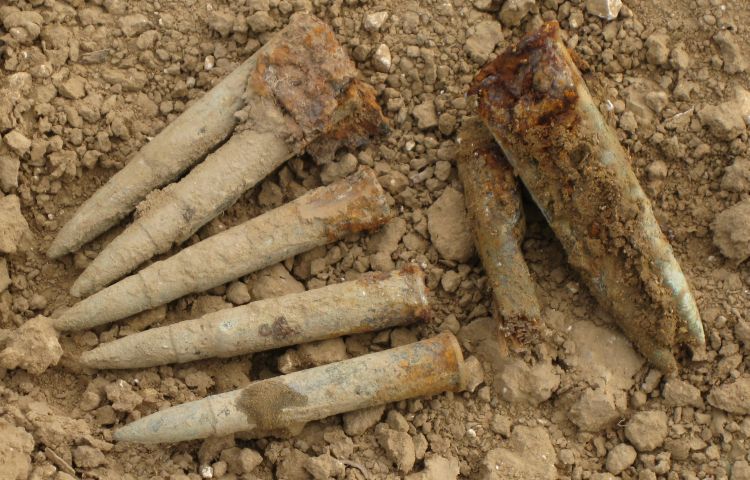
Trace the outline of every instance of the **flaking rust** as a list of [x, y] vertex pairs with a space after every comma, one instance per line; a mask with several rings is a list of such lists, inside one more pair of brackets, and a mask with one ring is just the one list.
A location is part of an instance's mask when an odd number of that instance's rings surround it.
[[478, 95], [479, 113], [547, 219], [566, 251], [569, 259], [598, 301], [611, 312], [625, 333], [654, 365], [665, 371], [676, 370], [675, 350], [681, 343], [700, 350], [705, 342], [700, 316], [687, 282], [653, 214], [651, 205], [632, 170], [626, 153], [596, 107], [574, 62], [562, 41], [558, 23], [550, 22], [528, 35], [485, 67], [474, 80], [470, 92]]
[[464, 122], [459, 134], [458, 172], [464, 187], [464, 197], [471, 222], [474, 241], [492, 289], [495, 310], [501, 333], [513, 348], [520, 348], [532, 342], [538, 333], [537, 329], [540, 316], [540, 308], [535, 293], [535, 287], [522, 253], [521, 246], [525, 229], [525, 222], [519, 185], [511, 167], [505, 159], [499, 147], [479, 118], [473, 117]]
[[475, 357], [464, 360], [457, 340], [451, 333], [445, 332], [434, 337], [407, 345], [269, 379], [255, 382], [242, 389], [216, 395], [163, 410], [133, 422], [115, 432], [114, 440], [144, 443], [172, 442], [226, 435], [243, 432], [252, 437], [295, 433], [307, 422], [346, 412], [416, 397], [432, 395], [447, 391], [473, 390], [481, 376], [481, 367]]
[[242, 195], [290, 158], [307, 150], [321, 162], [330, 161], [339, 149], [356, 149], [366, 143], [371, 136], [386, 133], [387, 127], [372, 87], [358, 80], [356, 67], [325, 24], [311, 16], [294, 16], [291, 25], [259, 51], [246, 83], [242, 108], [237, 114], [238, 122], [231, 137], [181, 180], [151, 194], [138, 208], [139, 214], [132, 224], [103, 249], [81, 274], [71, 288], [71, 294], [81, 297], [90, 295], [135, 270], [146, 261], [191, 237], [198, 229], [217, 216]]

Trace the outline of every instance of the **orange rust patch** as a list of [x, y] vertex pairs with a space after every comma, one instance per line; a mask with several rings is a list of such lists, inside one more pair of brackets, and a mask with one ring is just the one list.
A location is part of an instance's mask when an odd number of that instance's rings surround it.
[[515, 132], [522, 132], [530, 127], [560, 123], [567, 123], [575, 121], [575, 114], [573, 108], [578, 98], [576, 88], [579, 78], [571, 73], [564, 58], [556, 44], [560, 38], [560, 31], [558, 23], [554, 21], [546, 23], [537, 31], [523, 38], [518, 45], [510, 48], [481, 70], [470, 87], [469, 94], [478, 94], [481, 99], [479, 109], [483, 118], [490, 118], [494, 114], [510, 115], [511, 118], [497, 119], [504, 123], [512, 124]]
[[358, 80], [354, 79], [344, 92], [337, 100], [338, 106], [332, 117], [328, 128], [307, 147], [307, 152], [317, 159], [318, 163], [325, 163], [332, 160], [337, 151], [341, 148], [353, 150], [361, 147], [367, 143], [370, 137], [387, 134], [389, 129], [380, 107], [376, 100], [374, 88]]

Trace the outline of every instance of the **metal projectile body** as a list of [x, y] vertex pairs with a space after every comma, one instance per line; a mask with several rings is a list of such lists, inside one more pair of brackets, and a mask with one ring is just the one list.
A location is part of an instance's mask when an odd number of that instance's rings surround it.
[[385, 132], [387, 128], [372, 87], [357, 80], [358, 70], [330, 28], [312, 15], [295, 15], [287, 28], [275, 36], [255, 56], [254, 68], [248, 73], [243, 97], [242, 122], [237, 124], [231, 137], [182, 179], [149, 196], [132, 224], [109, 243], [86, 268], [71, 287], [71, 295], [87, 296], [130, 273], [146, 261], [191, 237], [196, 231], [231, 205], [242, 195], [290, 158], [307, 150], [314, 156], [331, 157], [340, 146], [357, 147], [367, 142], [370, 136]]
[[616, 136], [596, 107], [574, 62], [562, 41], [558, 24], [551, 21], [525, 37], [482, 69], [474, 81], [470, 92], [478, 94], [480, 114], [564, 247], [570, 263], [577, 269], [595, 297], [612, 314], [625, 333], [654, 365], [670, 372], [678, 367], [673, 353], [680, 342], [700, 349], [705, 342], [700, 316], [687, 282], [654, 216], [650, 202], [644, 193]]
[[464, 362], [460, 347], [455, 337], [447, 332], [432, 338], [407, 345], [315, 368], [256, 382], [242, 389], [216, 395], [163, 410], [126, 425], [115, 432], [114, 440], [143, 443], [173, 442], [227, 435], [239, 432], [249, 432], [253, 436], [271, 435], [297, 428], [307, 422], [350, 411], [416, 397], [432, 395], [447, 391], [460, 391], [466, 388], [470, 362]]
[[429, 318], [430, 314], [422, 272], [418, 267], [409, 267], [402, 270], [388, 273], [369, 273], [356, 280], [328, 286], [300, 293], [262, 300], [239, 307], [217, 311], [199, 318], [141, 332], [102, 345], [82, 355], [81, 362], [90, 368], [142, 368], [171, 363], [180, 363], [214, 357], [228, 357], [398, 326]]
[[521, 196], [518, 181], [495, 141], [479, 118], [473, 117], [464, 121], [458, 137], [459, 141], [458, 172], [464, 187], [464, 197], [472, 228], [475, 244], [492, 289], [494, 305], [502, 333], [513, 343], [528, 344], [535, 337], [540, 315], [540, 308], [535, 292], [535, 287], [521, 249], [525, 226]]
[[324, 187], [313, 190], [284, 205], [188, 247], [167, 259], [157, 262], [77, 303], [53, 321], [55, 328], [61, 331], [80, 330], [112, 322], [167, 303], [190, 293], [205, 291], [319, 246], [327, 244], [350, 234], [379, 227], [389, 219], [391, 215], [385, 194], [372, 169], [363, 169], [353, 175]]

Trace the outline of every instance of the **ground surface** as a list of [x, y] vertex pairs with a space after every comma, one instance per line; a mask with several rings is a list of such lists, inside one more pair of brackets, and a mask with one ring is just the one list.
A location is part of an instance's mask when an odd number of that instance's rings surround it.
[[[364, 150], [322, 167], [305, 158], [292, 160], [197, 235], [191, 242], [254, 216], [326, 181], [348, 174], [359, 164], [375, 167], [399, 214], [380, 234], [353, 238], [300, 256], [228, 287], [185, 298], [119, 325], [64, 337], [62, 363], [37, 377], [20, 370], [0, 371], [0, 478], [199, 479], [307, 479], [311, 478], [524, 479], [750, 479], [750, 374], [746, 360], [750, 347], [750, 326], [747, 322], [749, 269], [742, 261], [750, 254], [747, 198], [750, 188], [747, 124], [750, 120], [748, 65], [750, 5], [740, 0], [628, 0], [616, 20], [606, 21], [586, 13], [598, 1], [524, 0], [478, 1], [247, 0], [243, 1], [5, 0], [0, 7], [0, 174], [0, 328], [13, 330], [37, 314], [48, 314], [75, 302], [66, 292], [81, 269], [118, 231], [113, 231], [61, 261], [48, 261], [43, 253], [64, 221], [143, 144], [256, 48], [296, 10], [310, 10], [330, 24], [374, 87], [393, 130]], [[476, 69], [527, 30], [555, 17], [568, 32], [568, 43], [592, 66], [586, 82], [633, 158], [633, 163], [692, 286], [704, 318], [709, 348], [703, 361], [686, 364], [677, 378], [666, 378], [648, 367], [598, 307], [566, 263], [564, 253], [532, 205], [526, 205], [529, 224], [524, 248], [543, 308], [543, 338], [522, 356], [502, 358], [491, 338], [495, 327], [485, 278], [466, 234], [465, 220], [454, 156], [455, 131], [474, 105], [464, 94]], [[487, 381], [477, 392], [415, 400], [310, 424], [297, 438], [249, 441], [229, 438], [154, 447], [111, 444], [112, 428], [165, 407], [234, 388], [276, 374], [280, 352], [139, 371], [80, 371], [72, 360], [81, 351], [132, 332], [255, 299], [321, 286], [371, 270], [387, 270], [414, 261], [426, 269], [435, 313], [434, 324], [337, 341], [308, 349], [310, 358], [320, 362], [405, 343], [446, 328], [458, 334], [466, 350], [483, 358]], [[32, 233], [27, 235], [17, 214], [18, 202]]]

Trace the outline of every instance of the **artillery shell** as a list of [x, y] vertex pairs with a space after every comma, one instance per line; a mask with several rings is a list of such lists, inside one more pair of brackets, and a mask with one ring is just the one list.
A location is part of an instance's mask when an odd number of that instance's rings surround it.
[[228, 357], [398, 326], [430, 317], [422, 271], [416, 267], [409, 267], [402, 270], [389, 273], [369, 273], [356, 280], [328, 286], [300, 293], [262, 300], [239, 307], [218, 311], [199, 318], [141, 332], [100, 346], [82, 355], [81, 363], [93, 368], [142, 368], [171, 363], [180, 363], [213, 357]]
[[466, 365], [456, 338], [451, 333], [446, 332], [429, 339], [392, 349], [256, 382], [242, 389], [216, 395], [163, 410], [131, 423], [117, 430], [114, 435], [115, 440], [144, 443], [173, 442], [227, 435], [238, 432], [249, 432], [254, 436], [272, 435], [294, 426], [341, 413], [416, 397], [432, 395], [446, 391], [460, 391], [466, 388]]
[[365, 168], [345, 179], [309, 192], [293, 201], [239, 225], [197, 243], [162, 261], [157, 262], [76, 304], [53, 321], [58, 330], [78, 330], [108, 323], [169, 302], [188, 294], [206, 290], [266, 267], [298, 254], [339, 239], [348, 234], [378, 227], [389, 219], [390, 211], [385, 194], [372, 170]]
[[521, 247], [525, 226], [520, 190], [516, 177], [493, 138], [479, 118], [473, 117], [464, 122], [459, 134], [458, 172], [464, 187], [464, 195], [471, 224], [476, 247], [492, 288], [495, 309], [504, 335], [514, 342], [527, 343], [533, 339], [540, 316], [540, 308], [535, 293], [535, 287], [522, 253]]
[[577, 68], [562, 41], [558, 23], [550, 22], [525, 37], [515, 46], [508, 49], [478, 74], [470, 90], [479, 96], [479, 113], [545, 216], [568, 254], [568, 258], [599, 302], [611, 312], [625, 333], [654, 365], [667, 372], [678, 368], [673, 352], [676, 344], [683, 343], [700, 348], [705, 342], [699, 312], [686, 280], [653, 214], [651, 205], [632, 170], [626, 153], [596, 107]]
[[84, 203], [60, 231], [47, 252], [49, 258], [56, 258], [73, 251], [115, 225], [132, 211], [151, 191], [172, 181], [202, 158], [230, 135], [238, 122], [237, 114], [245, 105], [244, 92], [252, 73], [258, 69], [258, 60], [287, 38], [303, 38], [306, 31], [313, 29], [326, 30], [325, 25], [310, 14], [295, 14], [285, 28], [275, 35], [259, 50], [174, 120], [130, 159], [127, 164], [90, 198]]
[[305, 150], [312, 141], [311, 151], [316, 154], [329, 154], [341, 144], [363, 144], [369, 136], [385, 131], [385, 124], [372, 87], [356, 80], [357, 70], [344, 49], [336, 40], [332, 31], [319, 21], [308, 19], [278, 38], [258, 54], [245, 91], [243, 113], [249, 117], [236, 127], [234, 135], [181, 180], [148, 197], [147, 207], [135, 221], [99, 253], [71, 287], [71, 295], [87, 296], [133, 271], [142, 263], [184, 241], [287, 160]]

